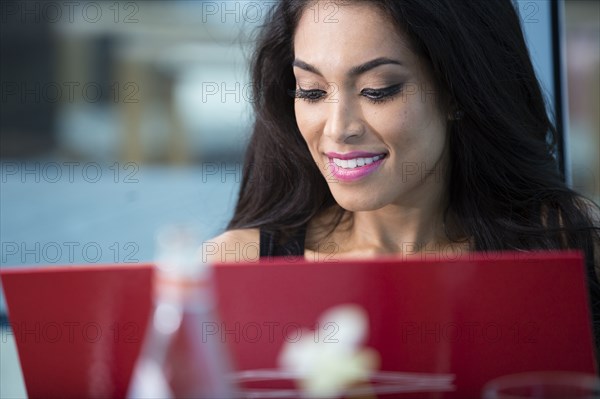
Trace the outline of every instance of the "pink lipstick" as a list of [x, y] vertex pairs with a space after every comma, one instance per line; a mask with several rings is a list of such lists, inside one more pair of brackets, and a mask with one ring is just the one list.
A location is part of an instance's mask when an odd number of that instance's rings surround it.
[[352, 182], [363, 178], [371, 174], [376, 171], [386, 158], [387, 153], [383, 152], [375, 152], [353, 151], [346, 153], [341, 153], [329, 152], [325, 154], [329, 157], [329, 168], [333, 178], [338, 179], [344, 182]]

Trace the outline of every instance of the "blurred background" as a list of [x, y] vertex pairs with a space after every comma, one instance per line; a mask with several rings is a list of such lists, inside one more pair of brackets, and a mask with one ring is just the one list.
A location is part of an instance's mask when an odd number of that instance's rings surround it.
[[[171, 1], [0, 1], [0, 170], [0, 267], [110, 263], [140, 263], [153, 260], [156, 232], [168, 225], [188, 225], [198, 230], [200, 241], [221, 233], [231, 215], [241, 177], [241, 162], [251, 125], [251, 83], [247, 74], [247, 60], [252, 48], [251, 35], [275, 1], [227, 1], [175, 0]], [[567, 78], [568, 98], [567, 154], [573, 187], [598, 203], [600, 199], [600, 26], [599, 5], [597, 1], [565, 0], [564, 9], [565, 74]], [[553, 99], [549, 0], [517, 1], [534, 64], [549, 99]], [[13, 341], [3, 333], [8, 328], [4, 317], [0, 353], [0, 398], [25, 396]], [[0, 300], [0, 313], [5, 314], [4, 299]]]

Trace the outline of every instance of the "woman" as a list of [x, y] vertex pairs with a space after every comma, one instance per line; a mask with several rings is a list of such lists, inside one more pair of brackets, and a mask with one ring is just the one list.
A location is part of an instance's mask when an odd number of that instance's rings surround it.
[[299, 255], [311, 259], [377, 256], [383, 254], [415, 254], [436, 251], [449, 257], [469, 251], [558, 249], [575, 248], [585, 253], [597, 341], [600, 333], [600, 290], [598, 280], [600, 230], [596, 205], [567, 188], [554, 160], [554, 132], [527, 50], [516, 11], [510, 1], [402, 0], [319, 2], [284, 0], [275, 7], [261, 32], [252, 65], [256, 119], [243, 170], [243, 179], [235, 212], [226, 232], [211, 241], [221, 250], [208, 259], [214, 261], [231, 260], [233, 250], [242, 261], [253, 261], [273, 255]]

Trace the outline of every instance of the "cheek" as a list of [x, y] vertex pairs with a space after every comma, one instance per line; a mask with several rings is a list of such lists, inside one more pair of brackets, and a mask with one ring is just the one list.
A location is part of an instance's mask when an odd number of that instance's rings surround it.
[[442, 136], [444, 136], [445, 126], [442, 116], [437, 109], [435, 103], [431, 102], [424, 102], [416, 100], [402, 105], [397, 111], [393, 119], [389, 118], [395, 122], [396, 128], [404, 140], [415, 143], [435, 141]]
[[403, 103], [399, 102], [395, 107], [371, 113], [369, 119], [370, 129], [378, 134], [380, 139], [390, 150], [396, 162], [393, 167], [395, 169], [403, 167], [404, 163], [434, 163], [443, 150], [445, 141], [445, 124], [437, 110], [425, 103], [413, 102]]
[[365, 118], [369, 126], [369, 130], [377, 135], [380, 141], [391, 147], [402, 147], [410, 143], [414, 134], [415, 116], [418, 114], [404, 104], [399, 103], [384, 109], [379, 109], [370, 113], [364, 113], [369, 116]]
[[400, 111], [397, 115], [396, 120], [400, 129], [404, 131], [416, 134], [421, 131], [428, 130], [430, 127], [431, 122], [435, 115], [427, 104], [425, 104], [419, 101], [411, 101], [403, 105]]
[[322, 124], [317, 116], [317, 112], [313, 112], [301, 103], [300, 105], [295, 106], [295, 112], [296, 122], [301, 134], [308, 145], [311, 152], [315, 152], [320, 136], [320, 128]]

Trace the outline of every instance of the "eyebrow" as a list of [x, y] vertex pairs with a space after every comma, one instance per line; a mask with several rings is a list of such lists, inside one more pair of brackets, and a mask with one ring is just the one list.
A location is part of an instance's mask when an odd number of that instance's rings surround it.
[[[385, 57], [380, 57], [357, 66], [351, 67], [347, 75], [350, 77], [355, 77], [382, 65], [392, 64], [395, 65], [403, 65], [400, 61], [392, 59]], [[292, 64], [294, 66], [313, 73], [323, 76], [321, 72], [315, 67], [299, 59], [295, 59]]]

